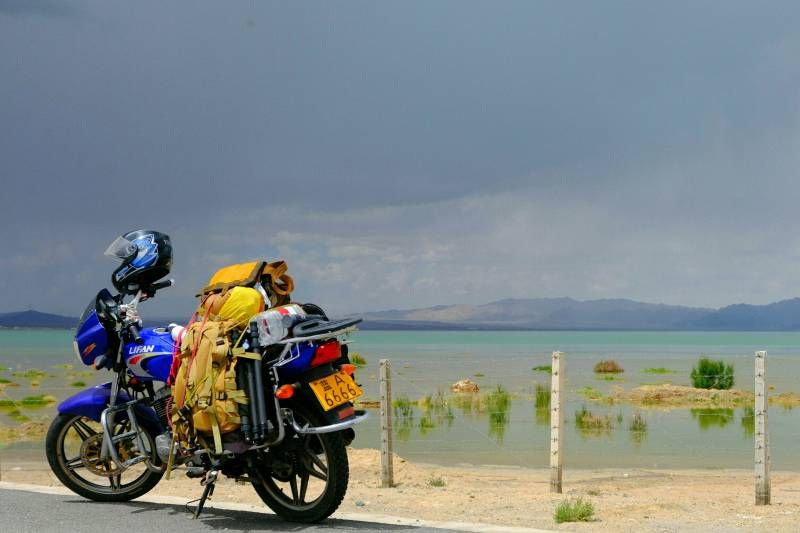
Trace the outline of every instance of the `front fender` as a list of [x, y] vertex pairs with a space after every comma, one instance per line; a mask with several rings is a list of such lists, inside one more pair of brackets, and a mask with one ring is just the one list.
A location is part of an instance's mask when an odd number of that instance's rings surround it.
[[[84, 416], [99, 422], [101, 414], [109, 405], [111, 383], [107, 382], [79, 392], [61, 402], [57, 407], [58, 413]], [[134, 409], [140, 425], [153, 435], [160, 434], [164, 429], [153, 409], [144, 405], [136, 405]], [[119, 391], [117, 398], [117, 403], [124, 403], [131, 400], [126, 391]], [[123, 411], [116, 415], [120, 421], [127, 418], [127, 413]]]

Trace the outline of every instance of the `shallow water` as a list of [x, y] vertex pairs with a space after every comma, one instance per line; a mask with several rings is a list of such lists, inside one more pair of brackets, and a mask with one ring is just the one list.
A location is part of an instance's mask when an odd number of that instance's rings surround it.
[[[567, 392], [565, 462], [566, 467], [751, 468], [753, 460], [752, 410], [745, 409], [639, 409], [628, 406], [609, 406], [586, 400], [580, 391], [589, 386], [606, 395], [614, 386], [629, 388], [646, 383], [690, 384], [689, 373], [700, 354], [729, 361], [735, 366], [736, 388], [753, 390], [753, 352], [768, 350], [768, 382], [778, 391], [800, 392], [800, 333], [618, 332], [389, 332], [365, 331], [352, 336], [351, 350], [362, 354], [369, 362], [357, 375], [368, 399], [377, 399], [377, 361], [383, 357], [391, 360], [394, 397], [416, 400], [433, 394], [433, 408], [412, 407], [395, 419], [395, 451], [412, 460], [438, 464], [496, 464], [541, 467], [547, 465], [549, 453], [549, 417], [546, 394], [540, 394], [537, 410], [537, 386], [549, 389], [549, 374], [532, 371], [532, 367], [550, 364], [550, 353], [556, 349], [565, 352]], [[80, 365], [71, 350], [71, 332], [55, 330], [0, 330], [0, 366], [11, 368], [0, 376], [22, 384], [17, 388], [5, 388], [4, 395], [16, 398], [47, 392], [60, 400], [81, 389], [68, 386], [79, 379], [89, 384], [108, 378]], [[794, 452], [794, 444], [800, 436], [800, 419], [795, 411], [772, 406], [768, 416], [774, 469], [800, 469], [800, 458]], [[502, 387], [509, 395], [495, 394], [490, 406], [462, 401], [458, 406], [448, 391], [453, 382], [468, 377], [480, 384], [482, 394]], [[41, 443], [20, 443], [0, 448], [3, 461], [43, 457]], [[591, 368], [600, 359], [615, 359], [625, 370], [618, 381], [602, 381], [595, 376]], [[379, 447], [377, 411], [359, 429], [355, 447]], [[590, 431], [576, 427], [575, 416], [584, 406], [596, 416], [607, 416], [610, 428]], [[26, 379], [13, 376], [13, 372], [36, 367], [48, 373], [34, 389]], [[22, 414], [35, 420], [51, 418], [56, 408], [52, 406], [40, 409], [21, 409]], [[631, 431], [630, 426], [637, 411], [646, 422], [646, 431]], [[675, 373], [653, 375], [642, 372], [647, 367], [666, 367]], [[0, 410], [0, 425], [14, 424], [7, 412]], [[73, 364], [72, 370], [56, 365]]]

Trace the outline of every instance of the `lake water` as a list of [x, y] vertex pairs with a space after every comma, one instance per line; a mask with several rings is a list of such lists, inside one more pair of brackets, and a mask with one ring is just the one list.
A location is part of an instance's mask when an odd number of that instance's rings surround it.
[[[395, 421], [395, 450], [409, 460], [438, 464], [496, 464], [535, 467], [547, 467], [549, 452], [549, 418], [544, 391], [549, 388], [549, 374], [531, 370], [536, 366], [548, 365], [553, 349], [566, 353], [566, 423], [565, 466], [577, 468], [627, 467], [672, 468], [751, 468], [753, 463], [753, 421], [750, 409], [646, 409], [593, 402], [585, 398], [587, 386], [606, 394], [614, 387], [630, 388], [649, 383], [690, 384], [689, 372], [701, 354], [733, 363], [737, 388], [753, 391], [753, 355], [756, 350], [768, 350], [767, 372], [771, 393], [800, 392], [800, 333], [610, 332], [394, 332], [364, 331], [352, 336], [351, 352], [360, 352], [369, 363], [356, 374], [367, 399], [377, 399], [377, 360], [384, 358], [391, 360], [394, 398], [415, 401], [432, 395], [428, 406], [399, 407]], [[88, 385], [108, 378], [80, 365], [71, 350], [71, 332], [55, 330], [0, 330], [0, 366], [9, 368], [0, 377], [19, 383], [21, 387], [5, 387], [1, 395], [16, 398], [47, 392], [61, 400], [80, 389], [69, 385], [80, 380]], [[771, 406], [768, 416], [773, 469], [800, 469], [800, 456], [794, 452], [800, 435], [800, 411]], [[0, 444], [2, 462], [43, 457], [41, 443]], [[467, 377], [481, 385], [481, 400], [467, 401], [451, 396], [450, 384]], [[360, 426], [354, 447], [379, 447], [377, 411], [372, 418]], [[616, 382], [598, 379], [591, 369], [600, 359], [615, 359], [625, 370]], [[607, 417], [611, 427], [593, 432], [575, 426], [576, 413], [584, 407], [598, 417]], [[38, 387], [31, 387], [28, 379], [12, 375], [32, 367], [47, 371]], [[52, 417], [54, 407], [37, 410], [20, 410], [31, 419]], [[631, 431], [630, 425], [636, 413], [647, 423], [645, 431]], [[643, 369], [662, 366], [673, 372], [666, 374], [648, 374]], [[0, 425], [14, 425], [7, 411], [0, 411]], [[492, 393], [500, 386], [507, 394]]]

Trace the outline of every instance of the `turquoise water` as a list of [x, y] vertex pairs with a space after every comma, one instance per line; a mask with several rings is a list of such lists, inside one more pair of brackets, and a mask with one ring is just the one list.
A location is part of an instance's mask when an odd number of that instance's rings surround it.
[[[395, 420], [395, 451], [412, 460], [438, 464], [499, 464], [540, 467], [547, 466], [549, 449], [549, 420], [547, 408], [536, 408], [536, 387], [549, 389], [549, 374], [532, 371], [535, 366], [549, 364], [552, 350], [565, 352], [566, 376], [566, 465], [578, 468], [609, 467], [670, 467], [751, 468], [753, 455], [752, 412], [744, 408], [715, 410], [682, 409], [662, 410], [605, 405], [585, 399], [581, 390], [590, 387], [606, 395], [616, 387], [627, 389], [646, 383], [690, 384], [689, 373], [700, 355], [724, 359], [735, 366], [736, 388], [753, 391], [753, 351], [767, 349], [769, 383], [774, 389], [771, 393], [800, 392], [800, 333], [702, 332], [388, 332], [364, 331], [352, 336], [351, 351], [360, 352], [369, 362], [357, 375], [368, 399], [377, 399], [377, 360], [384, 358], [391, 360], [393, 397], [415, 400], [440, 394], [444, 401], [427, 409], [415, 407]], [[93, 384], [106, 376], [92, 373], [79, 366], [71, 348], [71, 332], [52, 330], [0, 330], [0, 366], [10, 368], [0, 376], [21, 383], [19, 388], [4, 387], [3, 395], [18, 398], [31, 394], [49, 393], [61, 399], [79, 390], [68, 385], [77, 379]], [[769, 423], [774, 469], [800, 469], [800, 458], [793, 451], [800, 434], [799, 411], [772, 406]], [[451, 383], [467, 377], [480, 384], [482, 393], [495, 391], [499, 385], [510, 396], [495, 395], [493, 405], [458, 406], [448, 392]], [[616, 359], [625, 369], [619, 381], [599, 381], [591, 369], [601, 359]], [[575, 426], [576, 413], [584, 407], [598, 417], [607, 417], [610, 428], [587, 432]], [[355, 446], [378, 448], [377, 415], [359, 428]], [[0, 451], [5, 461], [42, 454], [39, 444], [15, 444]], [[13, 372], [34, 367], [48, 372], [38, 387], [31, 387], [26, 379], [13, 377]], [[630, 431], [630, 425], [636, 413], [646, 422], [646, 431]], [[23, 413], [34, 419], [51, 417], [53, 408]], [[666, 367], [674, 372], [663, 375], [644, 374], [647, 367]], [[12, 424], [6, 413], [0, 412], [0, 424]], [[74, 364], [72, 369], [60, 368], [64, 364]]]

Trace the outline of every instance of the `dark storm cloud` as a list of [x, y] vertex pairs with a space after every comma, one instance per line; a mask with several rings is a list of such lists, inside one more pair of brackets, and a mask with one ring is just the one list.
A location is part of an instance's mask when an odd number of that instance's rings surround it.
[[[3, 188], [0, 217], [8, 253], [0, 262], [6, 310], [31, 305], [68, 311], [107, 278], [110, 268], [98, 258], [106, 242], [131, 227], [155, 226], [171, 233], [177, 242], [176, 275], [186, 281], [164, 307], [177, 310], [214, 266], [247, 257], [280, 253], [294, 259], [309, 299], [319, 295], [343, 308], [408, 306], [508, 296], [569, 295], [580, 297], [622, 296], [709, 305], [741, 300], [759, 301], [793, 294], [797, 183], [800, 10], [791, 2], [758, 5], [744, 2], [647, 4], [632, 2], [376, 3], [372, 2], [138, 3], [30, 4], [0, 1], [0, 48], [7, 52], [0, 61], [0, 156]], [[739, 253], [770, 254], [771, 268], [757, 272]], [[56, 14], [62, 5], [70, 17], [1, 16], [6, 13]]]
[[78, 9], [73, 5], [69, 5], [65, 2], [45, 0], [0, 0], [0, 16], [32, 16], [61, 17], [73, 15], [78, 13]]

